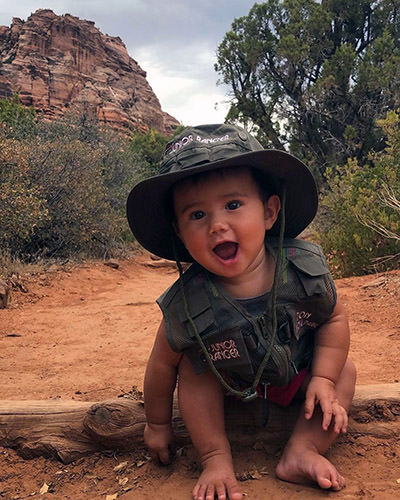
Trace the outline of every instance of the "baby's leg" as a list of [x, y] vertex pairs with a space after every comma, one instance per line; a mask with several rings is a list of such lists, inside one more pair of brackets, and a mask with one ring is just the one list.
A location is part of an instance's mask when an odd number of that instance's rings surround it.
[[[311, 481], [317, 482], [321, 488], [326, 489], [341, 490], [345, 485], [345, 480], [336, 469], [323, 455], [337, 437], [332, 424], [326, 432], [322, 428], [322, 415], [318, 405], [310, 421], [304, 418], [304, 408], [302, 410], [291, 437], [288, 442], [276, 470], [277, 475], [280, 479], [297, 483], [305, 483]], [[339, 402], [348, 412], [354, 394], [356, 371], [353, 363], [348, 359], [337, 382], [336, 389]]]
[[203, 471], [193, 491], [193, 499], [198, 500], [214, 500], [215, 495], [221, 500], [242, 500], [243, 496], [235, 476], [230, 446], [225, 433], [223, 399], [224, 398], [221, 384], [210, 371], [196, 375], [187, 357], [183, 356], [179, 366], [178, 391], [179, 404], [181, 413], [192, 440], [193, 444], [200, 456]]

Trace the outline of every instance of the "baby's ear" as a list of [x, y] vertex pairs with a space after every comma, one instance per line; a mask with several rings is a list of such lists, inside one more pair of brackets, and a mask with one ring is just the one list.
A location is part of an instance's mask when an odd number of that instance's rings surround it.
[[280, 199], [278, 195], [271, 195], [268, 199], [264, 204], [264, 214], [265, 226], [266, 230], [271, 229], [278, 217], [281, 208], [281, 204]]

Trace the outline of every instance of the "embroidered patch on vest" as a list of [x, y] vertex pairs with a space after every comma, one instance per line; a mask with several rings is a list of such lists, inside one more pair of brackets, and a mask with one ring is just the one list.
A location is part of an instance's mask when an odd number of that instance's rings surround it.
[[[223, 333], [215, 332], [202, 339], [209, 355], [216, 368], [220, 370], [229, 369], [229, 371], [237, 369], [241, 367], [246, 367], [251, 366], [248, 351], [243, 338], [241, 331], [237, 326], [228, 330]], [[195, 345], [185, 351], [192, 363], [196, 373], [200, 373], [210, 368], [209, 367], [205, 354], [199, 345]]]

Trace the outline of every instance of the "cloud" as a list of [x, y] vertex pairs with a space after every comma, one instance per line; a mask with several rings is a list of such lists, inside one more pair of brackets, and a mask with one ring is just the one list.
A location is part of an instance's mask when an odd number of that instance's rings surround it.
[[[155, 45], [141, 48], [135, 52], [135, 58], [147, 73], [147, 79], [166, 111], [171, 114], [185, 125], [211, 122], [215, 123], [224, 121], [228, 109], [225, 96], [225, 88], [216, 85], [217, 76], [214, 71], [215, 55], [208, 48], [207, 43], [199, 44], [195, 47], [191, 47], [189, 51], [184, 51], [179, 47], [164, 53], [164, 58], [157, 57], [160, 51]], [[163, 103], [168, 103], [165, 107]]]

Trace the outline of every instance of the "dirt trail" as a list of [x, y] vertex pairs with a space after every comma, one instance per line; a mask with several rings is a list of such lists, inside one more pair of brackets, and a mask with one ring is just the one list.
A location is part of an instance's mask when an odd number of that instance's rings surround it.
[[[96, 263], [43, 273], [32, 277], [25, 282], [28, 293], [15, 292], [11, 308], [0, 312], [0, 363], [1, 371], [0, 400], [48, 399], [55, 398], [98, 401], [130, 392], [134, 386], [141, 391], [144, 370], [161, 314], [154, 300], [177, 278], [174, 268], [163, 262], [154, 262], [144, 255], [120, 262], [118, 269]], [[0, 497], [9, 500], [36, 499], [73, 500], [122, 499], [126, 500], [159, 498], [175, 500], [190, 499], [198, 468], [193, 450], [189, 447], [179, 450], [178, 457], [170, 467], [160, 467], [149, 462], [144, 452], [111, 456], [96, 454], [66, 466], [56, 461], [41, 458], [25, 461], [12, 450], [0, 448]], [[234, 449], [234, 457], [237, 471], [248, 499], [314, 500], [334, 496], [335, 500], [354, 499], [394, 500], [400, 497], [400, 446], [397, 440], [389, 441], [363, 435], [349, 435], [331, 449], [328, 456], [347, 477], [347, 487], [339, 493], [323, 492], [314, 487], [288, 484], [275, 479], [274, 468], [281, 450], [264, 445], [261, 449]], [[337, 280], [338, 291], [348, 310], [352, 333], [351, 356], [358, 367], [358, 384], [399, 382], [398, 361], [400, 357], [400, 270], [389, 273]]]

